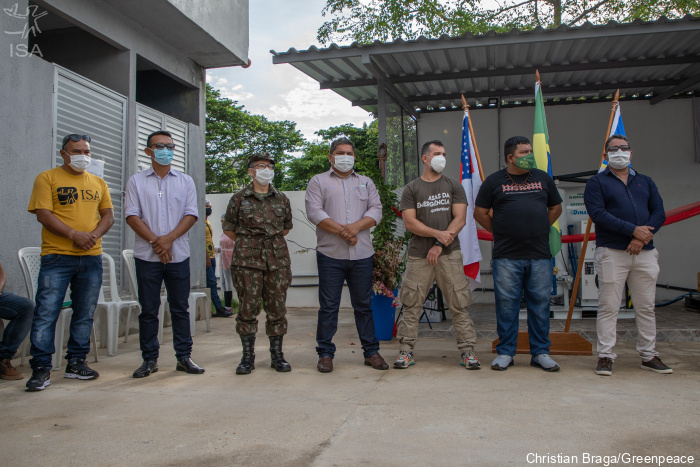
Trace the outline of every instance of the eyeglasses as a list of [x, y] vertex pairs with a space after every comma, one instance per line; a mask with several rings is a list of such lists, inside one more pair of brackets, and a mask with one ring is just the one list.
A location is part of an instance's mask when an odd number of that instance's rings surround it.
[[608, 153], [620, 151], [628, 151], [630, 150], [630, 146], [610, 146], [607, 151]]
[[172, 150], [177, 146], [173, 143], [153, 143], [150, 147], [155, 146], [155, 148], [160, 150], [166, 148]]
[[78, 142], [82, 139], [89, 143], [91, 142], [91, 137], [87, 135], [71, 134], [64, 136], [62, 143], [62, 149], [64, 149], [68, 141]]
[[274, 169], [274, 165], [268, 164], [258, 164], [256, 165], [255, 165], [251, 168], [257, 169], [261, 169], [259, 170], [266, 169]]

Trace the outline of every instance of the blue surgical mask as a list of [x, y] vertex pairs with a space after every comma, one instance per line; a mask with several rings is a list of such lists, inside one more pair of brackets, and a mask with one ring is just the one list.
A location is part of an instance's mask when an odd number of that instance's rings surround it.
[[171, 164], [174, 155], [174, 151], [166, 148], [161, 149], [153, 149], [154, 155], [154, 159], [158, 164], [166, 166]]

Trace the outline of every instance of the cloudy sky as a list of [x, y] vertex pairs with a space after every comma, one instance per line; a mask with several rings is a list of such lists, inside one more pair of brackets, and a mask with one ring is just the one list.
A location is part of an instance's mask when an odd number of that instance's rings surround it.
[[232, 67], [207, 70], [207, 81], [224, 96], [236, 101], [251, 113], [263, 115], [271, 120], [289, 120], [297, 123], [297, 127], [307, 139], [314, 139], [314, 131], [345, 123], [351, 123], [358, 126], [371, 121], [369, 114], [360, 108], [354, 107], [346, 100], [329, 90], [320, 90], [318, 83], [288, 64], [273, 65], [270, 51], [283, 52], [293, 47], [298, 50], [305, 50], [313, 45], [320, 46], [316, 39], [317, 30], [324, 21], [321, 12], [325, 4], [325, 0], [251, 0], [250, 5], [250, 39], [249, 54], [252, 64], [250, 68]]

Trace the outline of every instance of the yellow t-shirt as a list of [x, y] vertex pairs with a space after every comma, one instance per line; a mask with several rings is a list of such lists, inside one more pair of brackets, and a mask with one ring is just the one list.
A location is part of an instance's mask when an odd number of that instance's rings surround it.
[[[113, 208], [107, 184], [103, 179], [86, 171], [78, 175], [70, 174], [60, 167], [40, 173], [35, 180], [28, 208], [29, 213], [35, 213], [37, 209], [48, 209], [61, 221], [76, 231], [90, 232], [95, 229], [100, 219], [99, 210]], [[97, 240], [96, 245], [87, 251], [74, 247], [73, 240], [53, 233], [42, 227], [42, 256], [50, 254], [77, 255], [88, 255], [93, 256], [102, 254], [101, 238]]]
[[208, 220], [205, 220], [205, 224], [206, 248], [209, 258], [215, 258], [215, 250], [213, 242], [212, 229], [211, 225]]

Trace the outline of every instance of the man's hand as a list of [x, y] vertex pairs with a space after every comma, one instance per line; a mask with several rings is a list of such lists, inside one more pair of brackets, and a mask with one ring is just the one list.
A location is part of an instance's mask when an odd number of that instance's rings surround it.
[[168, 237], [170, 236], [164, 235], [166, 236], [162, 236], [156, 237], [156, 239], [150, 242], [154, 252], [160, 256], [162, 253], [170, 250], [174, 241]]
[[71, 233], [69, 238], [73, 240], [75, 246], [85, 251], [88, 251], [96, 245], [97, 236], [89, 232], [77, 231], [73, 230]]
[[208, 252], [205, 252], [206, 264], [206, 269], [209, 269], [211, 266], [211, 261]]
[[635, 238], [633, 238], [626, 250], [627, 253], [631, 255], [639, 255], [644, 245], [642, 241]]
[[172, 261], [172, 254], [169, 250], [159, 254], [159, 258], [162, 264], [167, 264]]
[[358, 240], [358, 239], [355, 235], [348, 240], [349, 246], [355, 246], [357, 244]]
[[637, 226], [633, 233], [634, 238], [638, 239], [644, 243], [644, 245], [648, 244], [653, 238], [653, 233], [650, 231], [654, 230], [654, 227], [648, 226]]
[[427, 255], [427, 263], [432, 266], [436, 266], [438, 261], [438, 259], [443, 250], [443, 248], [439, 246], [435, 245], [429, 251]]
[[441, 243], [446, 246], [450, 245], [454, 239], [453, 233], [452, 233], [448, 231], [436, 231], [434, 235], [435, 238]]
[[338, 232], [338, 236], [342, 239], [347, 241], [351, 239], [352, 237], [356, 237], [359, 232], [359, 227], [355, 223], [351, 224], [343, 225], [341, 230]]

